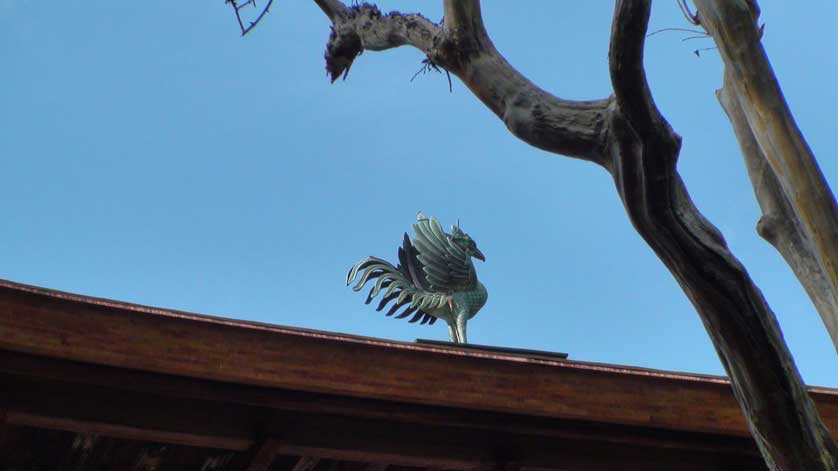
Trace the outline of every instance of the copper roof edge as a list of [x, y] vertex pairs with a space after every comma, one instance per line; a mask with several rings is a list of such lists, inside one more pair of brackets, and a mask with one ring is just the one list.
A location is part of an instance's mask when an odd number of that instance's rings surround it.
[[[201, 314], [73, 293], [1, 279], [0, 288], [59, 300], [100, 306], [113, 309], [202, 323], [222, 325], [232, 328], [258, 330], [279, 334], [321, 339], [327, 341], [349, 343], [434, 354], [453, 355], [499, 361], [533, 363], [598, 373], [645, 377], [710, 385], [730, 385], [729, 379], [725, 376], [672, 371], [641, 367], [556, 358], [532, 357], [527, 355], [477, 350], [461, 349], [451, 346], [391, 340], [365, 336], [235, 319], [214, 315]], [[810, 392], [820, 395], [838, 397], [838, 388], [807, 386]]]

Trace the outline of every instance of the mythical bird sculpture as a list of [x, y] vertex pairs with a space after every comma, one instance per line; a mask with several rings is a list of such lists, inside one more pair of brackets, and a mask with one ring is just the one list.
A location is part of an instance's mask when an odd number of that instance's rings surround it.
[[445, 233], [436, 218], [429, 219], [420, 211], [417, 216], [417, 223], [413, 225], [415, 236], [413, 242], [405, 232], [402, 246], [398, 251], [399, 266], [394, 266], [385, 260], [371, 256], [355, 264], [347, 274], [347, 285], [351, 284], [361, 272], [360, 279], [352, 289], [359, 292], [368, 281], [377, 279], [366, 300], [367, 305], [380, 293], [384, 293], [376, 310], [381, 311], [392, 301], [396, 301], [385, 314], [392, 317], [401, 307], [408, 306], [395, 318], [404, 318], [413, 315], [408, 321], [432, 324], [438, 319], [447, 321], [451, 342], [466, 343], [466, 324], [483, 306], [489, 297], [485, 286], [478, 280], [472, 257], [485, 261], [485, 257], [477, 247], [473, 239], [456, 225], [451, 226], [451, 234]]

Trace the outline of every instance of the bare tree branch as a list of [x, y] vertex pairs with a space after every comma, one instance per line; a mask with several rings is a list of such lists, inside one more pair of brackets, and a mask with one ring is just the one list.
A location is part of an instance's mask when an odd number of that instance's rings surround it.
[[730, 74], [725, 72], [725, 86], [717, 91], [717, 96], [731, 122], [743, 155], [756, 198], [763, 214], [757, 225], [757, 232], [782, 255], [801, 283], [830, 331], [835, 330], [833, 313], [838, 312], [838, 305], [829, 285], [829, 281], [825, 278], [816, 258], [811, 251], [811, 245], [802, 232], [800, 224], [774, 173], [760, 148], [748, 123], [738, 99], [731, 93]]
[[[773, 214], [764, 220], [763, 229], [768, 230], [767, 224], [780, 224], [777, 218], [785, 217], [783, 224], [796, 226], [797, 244], [783, 246], [782, 254], [790, 263], [796, 274], [807, 273], [814, 283], [803, 282], [815, 305], [832, 339], [834, 346], [838, 350], [838, 241], [838, 205], [809, 147], [798, 128], [790, 111], [760, 41], [762, 30], [757, 24], [759, 8], [755, 0], [695, 0], [700, 23], [714, 39], [725, 65], [725, 93], [735, 98], [761, 154], [770, 166], [763, 171], [773, 171], [773, 179], [779, 186], [790, 211]], [[815, 265], [803, 261], [815, 260]]]
[[315, 0], [315, 2], [333, 23], [338, 15], [345, 15], [348, 9], [345, 5], [338, 0]]
[[653, 135], [675, 149], [677, 156], [677, 150], [680, 146], [680, 139], [672, 130], [654, 103], [646, 78], [643, 63], [643, 53], [649, 14], [650, 2], [618, 1], [612, 26], [612, 38], [609, 50], [609, 64], [613, 86], [618, 108], [638, 132], [645, 136]]
[[236, 18], [241, 30], [241, 35], [244, 36], [250, 32], [263, 18], [268, 13], [273, 2], [273, 0], [268, 0], [267, 2], [258, 15], [255, 20], [249, 22], [248, 26], [245, 26], [241, 17], [241, 9], [250, 6], [257, 8], [255, 0], [247, 0], [239, 5], [238, 0], [226, 0], [226, 3], [230, 4], [234, 10]]
[[773, 313], [743, 267], [730, 252], [720, 234], [695, 208], [675, 168], [680, 139], [668, 127], [651, 100], [644, 101], [637, 98], [650, 96], [642, 67], [642, 48], [649, 3], [645, 0], [618, 0], [612, 31], [610, 66], [619, 109], [611, 125], [616, 140], [614, 177], [630, 217], [636, 228], [675, 276], [700, 315], [729, 376], [736, 396], [754, 437], [771, 470], [838, 470], [838, 449], [822, 422], [785, 344]]
[[[454, 17], [445, 19], [445, 30], [420, 15], [393, 13], [382, 15], [376, 7], [367, 4], [349, 7], [347, 15], [336, 15], [326, 53], [327, 68], [333, 80], [346, 74], [353, 61], [364, 49], [381, 50], [408, 44], [424, 52], [432, 63], [449, 71], [460, 78], [477, 97], [504, 122], [511, 132], [528, 144], [552, 152], [593, 161], [604, 164], [601, 146], [606, 114], [611, 99], [592, 101], [571, 101], [558, 98], [542, 90], [513, 68], [496, 50], [482, 27], [482, 19], [474, 19], [471, 29], [457, 28], [449, 25], [463, 24], [462, 14], [479, 14], [479, 3], [463, 2], [473, 8], [452, 9]], [[478, 36], [479, 40], [463, 36], [467, 30]], [[444, 31], [453, 31], [449, 37]]]
[[332, 33], [328, 42], [325, 56], [327, 71], [333, 82], [343, 75], [345, 79], [356, 57], [366, 49], [378, 51], [394, 48], [405, 45], [410, 45], [430, 55], [442, 30], [434, 23], [419, 14], [402, 14], [395, 11], [383, 16], [376, 6], [364, 3], [358, 6], [348, 7], [335, 0], [316, 0], [321, 8], [333, 22]]
[[484, 24], [479, 0], [444, 0], [443, 4], [445, 21], [444, 26], [445, 37], [447, 42], [446, 48], [460, 56], [459, 60], [467, 61], [470, 55], [489, 50], [493, 48]]
[[[774, 314], [740, 262], [732, 255], [720, 233], [695, 207], [676, 169], [681, 140], [655, 106], [643, 69], [643, 50], [652, 0], [616, 0], [609, 56], [610, 70], [615, 96], [592, 102], [562, 100], [541, 89], [517, 72], [494, 47], [484, 27], [478, 0], [445, 0], [445, 20], [442, 28], [416, 15], [382, 14], [367, 4], [349, 8], [346, 14], [337, 14], [334, 5], [323, 9], [334, 21], [327, 55], [327, 64], [339, 57], [348, 62], [340, 69], [329, 69], [333, 79], [345, 72], [362, 49], [382, 49], [409, 44], [422, 50], [433, 64], [451, 71], [524, 142], [551, 152], [586, 159], [604, 166], [611, 174], [632, 223], [676, 278], [701, 317], [723, 365], [731, 379], [736, 398], [769, 467], [775, 471], [837, 471], [838, 451], [817, 413], [783, 339]], [[349, 54], [337, 54], [333, 44], [353, 44]], [[335, 3], [317, 0], [322, 5]]]

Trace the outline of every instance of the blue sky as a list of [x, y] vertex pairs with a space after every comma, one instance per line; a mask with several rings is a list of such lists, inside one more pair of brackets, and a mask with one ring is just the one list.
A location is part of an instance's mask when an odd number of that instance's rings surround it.
[[[240, 39], [233, 15], [221, 0], [212, 3], [0, 0], [0, 50], [4, 79], [0, 94], [0, 278], [80, 293], [190, 311], [394, 339], [447, 338], [445, 325], [419, 326], [383, 317], [343, 284], [347, 268], [369, 254], [394, 260], [398, 243], [420, 209], [448, 226], [458, 218], [488, 257], [477, 269], [490, 294], [488, 303], [468, 327], [471, 342], [568, 352], [573, 359], [718, 374], [723, 371], [697, 315], [672, 277], [631, 227], [607, 173], [592, 164], [548, 154], [519, 142], [455, 79], [452, 94], [443, 75], [429, 74], [410, 80], [424, 57], [408, 48], [361, 55], [346, 81], [328, 84], [322, 56], [329, 22], [311, 1], [276, 0], [272, 11], [252, 34]], [[648, 38], [645, 64], [656, 102], [684, 140], [679, 168], [698, 207], [723, 233], [774, 309], [804, 378], [810, 384], [838, 387], [835, 352], [812, 305], [780, 256], [754, 233], [759, 214], [732, 131], [713, 94], [721, 82], [721, 64], [715, 50], [695, 57], [693, 49], [713, 46], [709, 39], [682, 41], [686, 34], [669, 32]], [[486, 0], [483, 13], [494, 41], [510, 62], [544, 88], [565, 98], [596, 99], [610, 94], [606, 57], [613, 2], [506, 1]], [[838, 181], [830, 111], [838, 101], [833, 81], [838, 67], [833, 38], [838, 4], [822, 0], [796, 8], [788, 2], [763, 0], [764, 42], [791, 107], [830, 182]], [[674, 1], [655, 1], [651, 29], [687, 26]], [[381, 1], [382, 10], [420, 11], [438, 21], [442, 2]]]

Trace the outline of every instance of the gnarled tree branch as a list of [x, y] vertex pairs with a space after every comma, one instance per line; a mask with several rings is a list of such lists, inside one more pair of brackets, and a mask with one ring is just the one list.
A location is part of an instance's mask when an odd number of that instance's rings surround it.
[[761, 185], [767, 178], [777, 184], [771, 189], [754, 187], [764, 213], [759, 232], [783, 255], [812, 299], [832, 339], [834, 346], [838, 350], [838, 231], [838, 208], [833, 195], [790, 111], [760, 41], [762, 30], [757, 25], [759, 8], [755, 0], [694, 0], [698, 10], [697, 19], [713, 38], [725, 63], [725, 84], [720, 96], [726, 109], [731, 105], [742, 113], [727, 111], [733, 123], [740, 145], [745, 148], [755, 141], [760, 158], [768, 162], [768, 166], [758, 165], [761, 173], [773, 175], [751, 181]]
[[757, 225], [757, 232], [782, 255], [803, 286], [830, 332], [835, 332], [838, 310], [838, 299], [833, 295], [829, 281], [824, 275], [792, 207], [781, 188], [776, 175], [762, 152], [748, 123], [737, 97], [731, 92], [730, 75], [725, 73], [724, 88], [717, 90], [717, 96], [729, 118], [739, 142], [756, 198], [763, 214]]
[[[357, 44], [357, 51], [410, 44], [422, 50], [434, 64], [451, 71], [524, 142], [551, 152], [598, 162], [610, 172], [633, 225], [673, 274], [697, 310], [733, 384], [735, 395], [770, 469], [780, 471], [837, 471], [838, 450], [821, 421], [782, 338], [776, 319], [746, 270], [730, 252], [718, 230], [704, 218], [691, 201], [676, 166], [681, 140], [655, 106], [643, 69], [643, 49], [651, 0], [617, 0], [609, 53], [610, 72], [615, 96], [590, 102], [564, 100], [542, 90], [514, 69], [496, 50], [482, 24], [479, 0], [444, 0], [446, 19], [442, 27], [419, 21], [421, 33], [407, 33], [405, 23], [416, 15], [382, 14], [369, 5], [349, 8], [347, 13], [325, 8], [335, 24], [327, 55], [328, 64], [333, 44]], [[346, 71], [356, 55], [343, 55]], [[322, 7], [333, 1], [317, 0]]]
[[772, 470], [838, 470], [838, 449], [820, 419], [781, 335], [775, 316], [741, 264], [732, 255], [718, 232], [695, 208], [675, 168], [680, 140], [669, 127], [650, 99], [638, 99], [651, 96], [642, 70], [642, 45], [648, 13], [648, 2], [643, 0], [619, 0], [612, 31], [610, 67], [620, 113], [627, 119], [614, 118], [612, 129], [616, 137], [614, 175], [628, 212], [636, 228], [675, 276], [699, 313], [727, 372], [731, 379], [735, 394], [761, 452]]
[[[469, 0], [461, 3], [473, 6], [454, 8], [460, 1], [447, 2], [445, 11], [455, 16], [445, 19], [443, 28], [418, 15], [408, 15], [397, 13], [381, 14], [374, 6], [365, 4], [348, 8], [349, 13], [335, 15], [326, 54], [327, 68], [333, 79], [346, 73], [357, 55], [365, 49], [380, 50], [407, 45], [413, 46], [425, 53], [433, 64], [444, 68], [461, 79], [476, 96], [503, 121], [513, 134], [531, 145], [551, 152], [603, 163], [602, 145], [606, 113], [611, 99], [592, 101], [571, 101], [558, 98], [539, 88], [516, 70], [500, 55], [485, 33], [481, 19], [462, 16], [479, 13], [479, 3]], [[469, 27], [454, 27], [465, 24]]]
[[315, 2], [327, 16], [332, 22], [335, 22], [337, 16], [345, 14], [348, 10], [348, 9], [343, 3], [338, 0], [314, 0]]
[[333, 82], [341, 76], [346, 77], [355, 58], [366, 49], [380, 51], [406, 45], [410, 45], [430, 55], [442, 31], [438, 26], [423, 16], [416, 14], [405, 15], [395, 12], [383, 16], [376, 6], [368, 4], [348, 7], [335, 0], [315, 0], [321, 8], [333, 22], [332, 33], [328, 41], [325, 55], [327, 71]]

